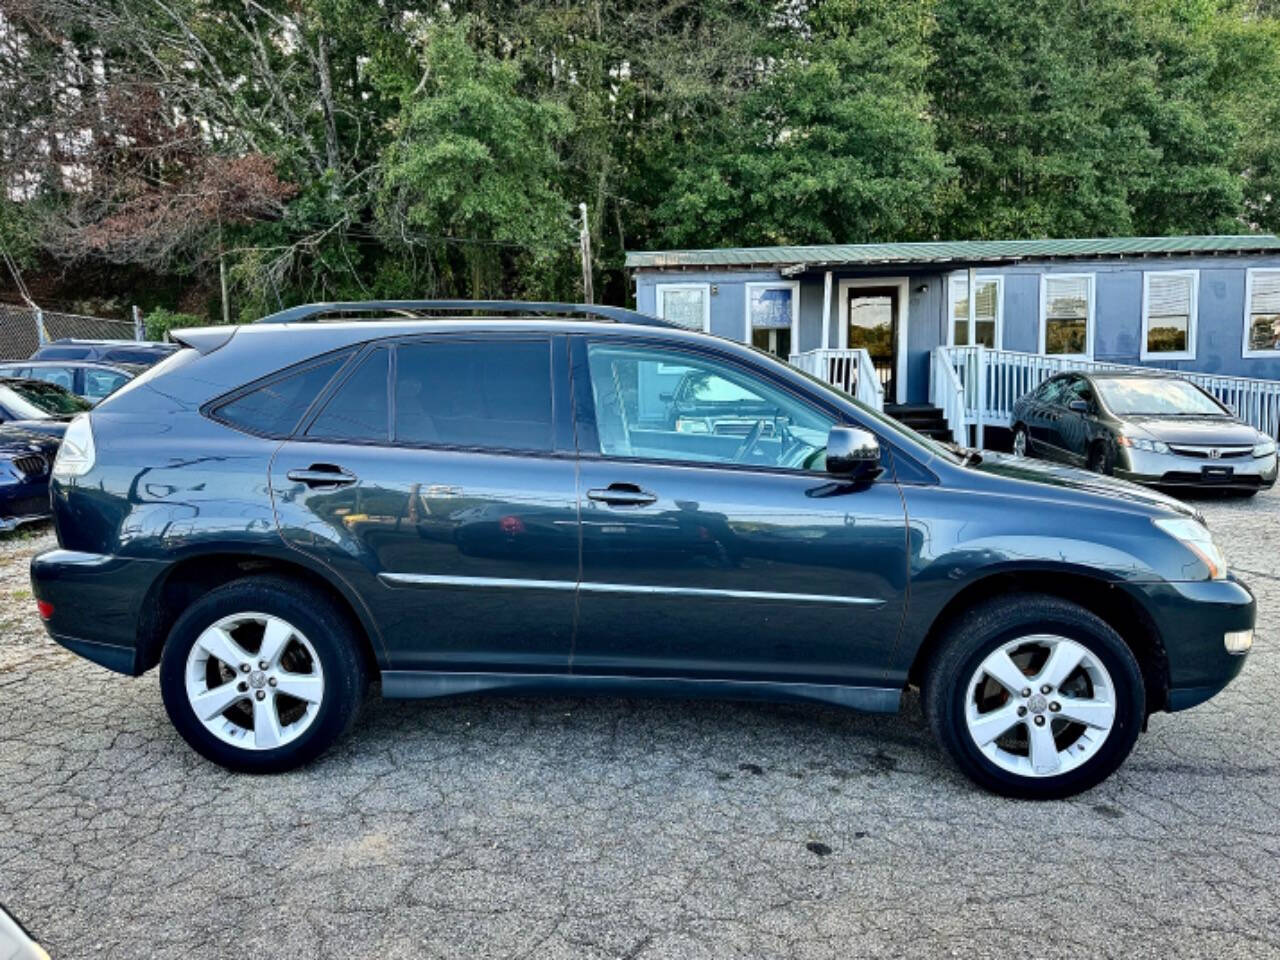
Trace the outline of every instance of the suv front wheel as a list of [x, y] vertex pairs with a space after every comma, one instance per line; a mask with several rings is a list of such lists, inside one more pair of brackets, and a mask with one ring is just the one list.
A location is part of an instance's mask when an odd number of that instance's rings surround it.
[[162, 696], [171, 721], [187, 742], [206, 758], [231, 770], [261, 773], [285, 771], [304, 764], [319, 755], [348, 730], [354, 720], [366, 686], [366, 672], [350, 625], [325, 596], [303, 583], [282, 577], [265, 576], [237, 580], [212, 590], [191, 606], [173, 625], [162, 654], [160, 674]]
[[1145, 712], [1145, 690], [1139, 665], [1123, 639], [1103, 620], [1080, 606], [1052, 596], [1023, 594], [990, 601], [966, 613], [954, 624], [929, 669], [922, 692], [924, 710], [937, 740], [961, 771], [982, 786], [1007, 796], [1035, 799], [1065, 798], [1098, 784], [1120, 766], [1135, 745]]

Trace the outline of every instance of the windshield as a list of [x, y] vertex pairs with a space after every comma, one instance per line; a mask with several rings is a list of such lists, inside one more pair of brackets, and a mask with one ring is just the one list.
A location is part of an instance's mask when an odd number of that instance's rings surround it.
[[1189, 382], [1172, 378], [1096, 378], [1095, 383], [1103, 401], [1110, 410], [1118, 416], [1147, 415], [1201, 415], [1222, 416], [1226, 413], [1217, 402]]
[[91, 409], [92, 405], [86, 401], [53, 384], [30, 381], [17, 381], [0, 385], [0, 401], [20, 419], [43, 419], [73, 415]]

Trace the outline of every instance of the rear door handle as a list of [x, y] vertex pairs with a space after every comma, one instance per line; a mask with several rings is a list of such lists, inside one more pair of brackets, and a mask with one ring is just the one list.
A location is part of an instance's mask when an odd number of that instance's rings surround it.
[[290, 481], [302, 483], [311, 488], [346, 486], [356, 482], [358, 478], [353, 474], [336, 465], [326, 464], [312, 464], [309, 468], [289, 471], [286, 475]]
[[641, 506], [653, 503], [658, 499], [657, 495], [649, 491], [644, 490], [636, 485], [627, 483], [615, 483], [606, 488], [596, 488], [587, 490], [587, 496], [592, 500], [618, 506], [626, 505]]

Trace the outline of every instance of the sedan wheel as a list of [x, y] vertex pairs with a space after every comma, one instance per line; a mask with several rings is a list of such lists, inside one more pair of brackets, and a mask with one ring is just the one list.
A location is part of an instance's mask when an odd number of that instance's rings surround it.
[[1105, 742], [1114, 724], [1116, 710], [1112, 680], [1103, 663], [1081, 644], [1061, 636], [1040, 633], [1008, 641], [986, 657], [970, 678], [966, 703], [967, 730], [975, 745], [996, 765], [1016, 775], [1040, 777], [1064, 773], [1087, 762]]
[[1014, 456], [1020, 458], [1026, 457], [1028, 452], [1028, 440], [1026, 431], [1023, 427], [1019, 427], [1014, 430], [1012, 445], [1012, 451]]
[[324, 674], [314, 647], [298, 629], [283, 618], [249, 611], [222, 618], [201, 632], [187, 657], [186, 694], [193, 712], [207, 730], [224, 742], [243, 749], [262, 750], [283, 746], [299, 738], [314, 722], [324, 696]]

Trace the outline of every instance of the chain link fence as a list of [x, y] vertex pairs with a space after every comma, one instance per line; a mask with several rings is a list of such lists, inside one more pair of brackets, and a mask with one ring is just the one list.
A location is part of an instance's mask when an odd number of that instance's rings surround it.
[[0, 359], [26, 359], [37, 350], [41, 343], [63, 338], [130, 341], [143, 339], [139, 322], [109, 319], [32, 308], [24, 305], [0, 303]]

